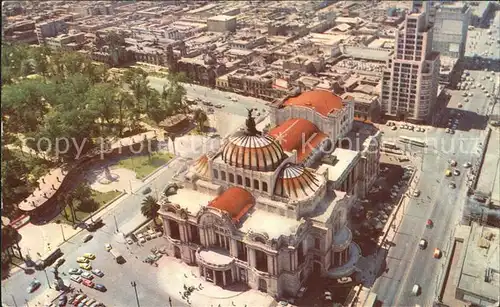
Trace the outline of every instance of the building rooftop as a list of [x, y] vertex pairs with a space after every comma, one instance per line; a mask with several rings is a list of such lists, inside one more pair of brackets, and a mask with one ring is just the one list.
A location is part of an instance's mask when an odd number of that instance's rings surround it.
[[353, 165], [354, 160], [358, 157], [359, 153], [358, 151], [340, 148], [336, 148], [331, 156], [335, 157], [335, 161], [334, 165], [327, 164], [323, 164], [318, 168], [317, 172], [322, 173], [328, 170], [327, 178], [331, 181], [336, 181], [340, 179], [345, 172], [346, 172], [350, 165]]
[[178, 189], [176, 194], [169, 196], [168, 199], [171, 203], [177, 204], [189, 211], [192, 215], [196, 215], [200, 211], [202, 207], [207, 206], [215, 197], [212, 195], [189, 189]]
[[288, 98], [283, 104], [283, 106], [298, 106], [303, 107], [310, 108], [314, 110], [324, 116], [328, 116], [330, 114], [335, 111], [343, 108], [343, 104], [342, 99], [338, 96], [328, 91], [322, 90], [314, 90], [302, 93], [295, 97]]
[[[470, 292], [480, 296], [488, 298], [493, 301], [497, 301], [499, 297], [500, 279], [500, 229], [496, 228], [483, 226], [473, 223], [471, 227], [467, 245], [463, 251], [464, 255], [463, 260], [462, 270], [461, 270], [457, 287], [467, 292]], [[487, 275], [489, 275], [488, 281], [485, 281]]]
[[263, 232], [268, 234], [269, 239], [278, 238], [282, 235], [287, 236], [295, 233], [298, 228], [303, 221], [290, 218], [275, 213], [271, 213], [261, 209], [257, 209], [252, 212], [250, 212], [242, 224], [239, 230], [246, 233], [250, 231], [250, 230], [261, 233]]

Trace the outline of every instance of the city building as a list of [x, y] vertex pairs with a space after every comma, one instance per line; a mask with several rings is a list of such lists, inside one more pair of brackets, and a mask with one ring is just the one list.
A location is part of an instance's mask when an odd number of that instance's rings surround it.
[[[201, 277], [223, 288], [235, 282], [240, 282], [278, 298], [294, 297], [310, 276], [337, 278], [352, 274], [360, 254], [359, 246], [352, 241], [352, 234], [347, 225], [347, 214], [356, 199], [352, 186], [364, 171], [377, 174], [379, 160], [372, 161], [380, 151], [374, 141], [380, 134], [363, 143], [368, 144], [376, 155], [368, 157], [361, 152], [337, 150], [332, 153], [336, 139], [352, 126], [352, 106], [329, 92], [321, 93], [315, 91], [284, 100], [279, 108], [286, 109], [283, 113], [273, 115], [275, 127], [266, 134], [258, 131], [250, 110], [245, 128], [226, 138], [221, 148], [200, 157], [187, 171], [176, 178], [179, 189], [160, 200], [161, 207], [159, 213], [163, 220], [168, 253], [188, 263], [198, 265]], [[332, 168], [325, 167], [316, 169], [310, 168], [327, 157]]]
[[219, 16], [210, 17], [207, 21], [208, 31], [215, 32], [234, 32], [236, 29], [237, 21], [235, 16], [217, 15]]
[[73, 15], [67, 15], [58, 18], [40, 23], [37, 24], [35, 30], [39, 43], [42, 44], [45, 42], [45, 38], [50, 37], [54, 37], [60, 34], [64, 34], [68, 33], [69, 27], [67, 22], [73, 21]]
[[430, 121], [432, 118], [437, 96], [440, 61], [439, 53], [432, 51], [432, 27], [427, 14], [431, 9], [429, 2], [413, 1], [420, 4], [420, 8], [415, 5], [411, 12], [407, 15], [405, 21], [398, 29], [396, 33], [396, 46], [393, 58], [388, 65], [388, 69], [383, 74], [383, 81], [381, 97], [381, 110], [387, 116], [409, 121], [418, 122]]
[[78, 50], [82, 47], [85, 42], [85, 33], [80, 32], [78, 33], [61, 34], [55, 37], [46, 38], [45, 41], [46, 45], [55, 50], [61, 49], [70, 50], [74, 50], [72, 51]]
[[436, 8], [436, 12], [434, 21], [432, 46], [433, 50], [439, 52], [441, 56], [445, 56], [462, 60], [465, 53], [466, 43], [469, 23], [471, 16], [471, 10], [468, 4], [464, 2], [440, 3]]
[[351, 130], [354, 117], [354, 105], [352, 102], [344, 101], [338, 96], [328, 91], [322, 90], [308, 91], [310, 92], [299, 93], [294, 97], [287, 97], [270, 105], [271, 108], [270, 113], [272, 125], [279, 125], [291, 118], [302, 118], [311, 122], [330, 138], [335, 144]]
[[460, 244], [460, 249], [455, 248], [459, 255], [456, 256], [458, 261], [453, 263], [457, 266], [454, 278], [455, 296], [456, 299], [478, 306], [493, 306], [500, 301], [499, 293], [500, 283], [500, 229], [491, 227], [483, 226], [473, 222], [471, 226], [461, 226], [455, 233], [455, 245]]

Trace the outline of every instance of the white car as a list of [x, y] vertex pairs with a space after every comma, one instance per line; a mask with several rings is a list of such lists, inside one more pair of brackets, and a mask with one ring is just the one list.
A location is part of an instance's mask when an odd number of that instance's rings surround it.
[[460, 171], [456, 169], [453, 171], [453, 173], [455, 176], [459, 176], [460, 175]]
[[82, 277], [81, 277], [78, 275], [70, 275], [70, 279], [75, 282], [77, 283], [81, 283], [82, 281]]
[[465, 168], [469, 168], [473, 165], [469, 162], [466, 162], [463, 166]]
[[420, 190], [415, 190], [412, 195], [414, 197], [419, 197], [421, 193]]

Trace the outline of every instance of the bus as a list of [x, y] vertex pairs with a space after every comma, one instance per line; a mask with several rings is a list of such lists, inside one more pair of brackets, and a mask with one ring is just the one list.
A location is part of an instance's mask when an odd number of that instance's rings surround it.
[[383, 142], [382, 145], [384, 148], [391, 149], [398, 149], [398, 147], [395, 143], [391, 142]]
[[117, 263], [120, 264], [124, 263], [125, 261], [125, 260], [121, 254], [117, 251], [113, 249], [111, 249], [110, 252], [114, 258]]
[[417, 146], [422, 147], [426, 147], [426, 143], [417, 139], [415, 139], [403, 136], [400, 136], [399, 139], [399, 141], [403, 143]]

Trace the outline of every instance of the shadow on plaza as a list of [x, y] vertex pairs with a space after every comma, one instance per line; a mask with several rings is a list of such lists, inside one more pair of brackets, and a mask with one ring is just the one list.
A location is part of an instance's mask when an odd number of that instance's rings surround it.
[[[452, 118], [459, 118], [460, 122], [456, 130], [462, 131], [479, 130], [483, 130], [487, 128], [488, 122], [488, 117], [483, 115], [478, 114], [477, 112], [459, 109], [451, 108], [446, 108], [444, 112], [443, 116], [438, 126], [442, 128], [449, 128], [448, 120]], [[459, 117], [457, 117], [458, 112], [459, 113], [463, 114]], [[488, 107], [492, 107], [489, 104]]]
[[467, 70], [482, 70], [486, 69], [490, 71], [500, 72], [500, 59], [492, 59], [484, 58], [480, 56], [473, 57], [467, 56], [469, 57], [465, 57], [463, 64], [463, 68]]

